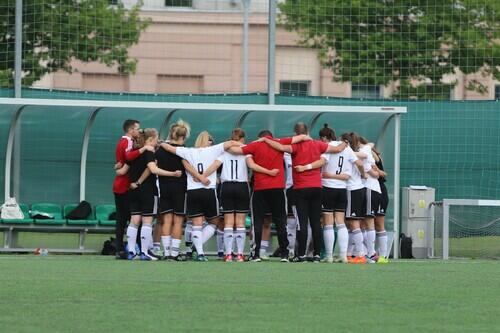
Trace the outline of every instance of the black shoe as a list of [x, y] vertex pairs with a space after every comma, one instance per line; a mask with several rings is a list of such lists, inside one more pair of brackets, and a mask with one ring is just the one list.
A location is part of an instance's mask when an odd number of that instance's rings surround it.
[[170, 256], [169, 260], [174, 261], [182, 262], [187, 261], [186, 256], [182, 255], [184, 254], [180, 254], [176, 256]]
[[121, 260], [127, 260], [128, 254], [128, 253], [124, 251], [120, 251], [115, 254], [115, 258]]
[[315, 263], [320, 263], [321, 261], [321, 257], [318, 255], [314, 255], [312, 259], [312, 262]]
[[188, 260], [193, 260], [193, 253], [191, 252], [186, 252], [185, 255], [185, 259]]
[[260, 262], [263, 260], [258, 256], [252, 255], [254, 256], [250, 256], [248, 259], [249, 262]]
[[280, 260], [282, 262], [289, 262], [289, 255], [288, 251], [281, 251]]
[[295, 263], [307, 262], [307, 260], [305, 256], [304, 257], [296, 256], [294, 257], [289, 261]]

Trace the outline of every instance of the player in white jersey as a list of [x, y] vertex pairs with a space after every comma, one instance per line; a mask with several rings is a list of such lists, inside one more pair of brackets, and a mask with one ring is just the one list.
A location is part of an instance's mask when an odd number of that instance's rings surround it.
[[[275, 176], [279, 170], [269, 170], [255, 164], [251, 155], [234, 155], [228, 152], [224, 152], [203, 174], [206, 178], [222, 165], [220, 197], [222, 210], [221, 211], [224, 215], [224, 235], [225, 255], [224, 259], [227, 263], [233, 261], [232, 252], [234, 240], [236, 240], [237, 250], [237, 261], [242, 263], [245, 259], [243, 255], [246, 235], [245, 223], [246, 215], [249, 213], [250, 191], [248, 180], [248, 170], [247, 166], [255, 172], [265, 173], [271, 176]], [[231, 134], [231, 139], [244, 145], [245, 141], [245, 132], [240, 128], [235, 128]], [[233, 231], [236, 225], [236, 232]]]
[[366, 246], [367, 255], [367, 262], [374, 263], [378, 260], [375, 250], [375, 241], [376, 235], [374, 218], [375, 220], [375, 214], [379, 211], [381, 194], [381, 190], [378, 178], [379, 176], [373, 155], [371, 146], [365, 138], [361, 137], [359, 138], [360, 144], [360, 151], [367, 156], [363, 163], [366, 176], [364, 183], [366, 193], [365, 196], [365, 218], [362, 224], [364, 242]]
[[[322, 157], [324, 164], [322, 171], [322, 183], [323, 189], [322, 193], [323, 229], [323, 236], [325, 248], [325, 257], [323, 261], [329, 263], [333, 262], [333, 247], [335, 240], [333, 226], [336, 225], [339, 248], [339, 262], [347, 263], [347, 249], [349, 237], [345, 222], [345, 214], [347, 202], [347, 182], [351, 176], [354, 168], [362, 168], [363, 164], [350, 147], [348, 147], [340, 153], [334, 154], [323, 154]], [[321, 140], [328, 143], [333, 146], [339, 145], [342, 141], [337, 141], [335, 131], [327, 125], [326, 123], [319, 133]]]
[[[181, 157], [189, 163], [186, 168], [188, 173], [187, 182], [187, 215], [192, 221], [192, 241], [198, 253], [197, 261], [208, 261], [204, 254], [203, 243], [212, 237], [216, 230], [216, 226], [219, 218], [219, 206], [216, 191], [216, 173], [213, 173], [207, 177], [203, 176], [204, 171], [209, 168], [216, 159], [226, 150], [233, 146], [242, 144], [234, 141], [229, 141], [212, 146], [209, 145], [214, 141], [208, 132], [204, 131], [199, 134], [195, 144], [195, 148], [177, 147], [172, 146], [166, 143], [161, 144], [162, 148]], [[204, 219], [209, 223], [204, 229], [203, 223]]]

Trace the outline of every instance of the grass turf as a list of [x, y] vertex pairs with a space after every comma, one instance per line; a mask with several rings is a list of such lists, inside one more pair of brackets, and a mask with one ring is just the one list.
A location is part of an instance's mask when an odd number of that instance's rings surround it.
[[496, 331], [500, 325], [498, 310], [500, 265], [494, 261], [397, 261], [387, 265], [287, 264], [277, 262], [261, 263], [225, 263], [212, 261], [207, 263], [137, 262], [117, 261], [109, 257], [87, 256], [50, 256], [46, 257], [3, 255], [0, 259], [0, 320], [2, 332], [140, 332], [155, 331], [178, 332], [295, 332], [356, 331], [375, 332], [426, 331], [454, 332], [459, 331]]

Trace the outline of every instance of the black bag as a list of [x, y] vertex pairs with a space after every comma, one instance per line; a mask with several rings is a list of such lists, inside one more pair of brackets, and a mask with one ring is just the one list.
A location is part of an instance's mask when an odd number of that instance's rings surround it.
[[103, 246], [103, 248], [101, 252], [101, 255], [114, 255], [116, 252], [116, 248], [115, 239], [112, 237], [109, 238], [111, 239], [104, 241]]
[[109, 214], [108, 219], [108, 220], [112, 221], [110, 220], [116, 220], [116, 212], [113, 212]]
[[92, 211], [90, 203], [86, 201], [81, 201], [72, 211], [67, 214], [65, 218], [72, 220], [85, 220], [90, 215]]
[[408, 259], [412, 259], [414, 258], [412, 254], [412, 239], [411, 237], [407, 237], [403, 232], [400, 237], [400, 248], [401, 258]]

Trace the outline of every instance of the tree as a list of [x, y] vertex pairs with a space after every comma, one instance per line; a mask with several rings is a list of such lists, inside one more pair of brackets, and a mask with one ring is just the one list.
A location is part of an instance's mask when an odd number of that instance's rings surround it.
[[[128, 48], [138, 42], [140, 34], [149, 25], [149, 20], [144, 20], [139, 17], [139, 10], [141, 3], [128, 10], [118, 0], [114, 6], [107, 0], [24, 0], [23, 5], [23, 53], [22, 63], [23, 77], [22, 82], [23, 86], [29, 86], [47, 73], [63, 70], [68, 72], [72, 72], [71, 60], [79, 60], [85, 62], [97, 61], [110, 66], [116, 66], [119, 73], [134, 73], [137, 61], [128, 57]], [[9, 0], [0, 0], [0, 7], [4, 12], [0, 17], [0, 76], [0, 86], [13, 86], [15, 49], [15, 1]]]
[[[492, 75], [495, 79], [500, 80], [500, 0], [441, 0], [437, 1], [419, 0], [355, 0], [351, 1], [337, 0], [287, 0], [280, 5], [281, 14], [280, 21], [289, 30], [295, 31], [300, 35], [300, 45], [317, 48], [323, 66], [333, 71], [335, 81], [366, 85], [388, 85], [395, 82], [396, 88], [392, 98], [405, 98], [448, 99], [450, 90], [458, 81], [443, 83], [443, 77], [459, 70], [465, 74], [480, 73], [486, 76]], [[468, 82], [467, 89], [473, 90], [483, 93], [487, 92], [487, 87], [476, 79]]]

